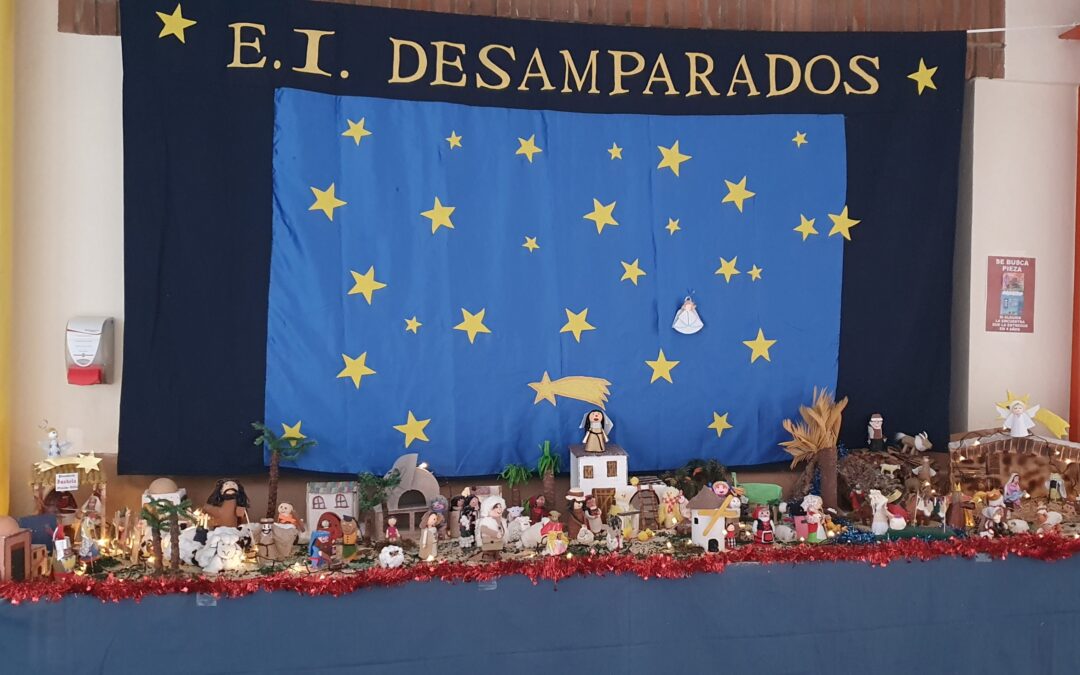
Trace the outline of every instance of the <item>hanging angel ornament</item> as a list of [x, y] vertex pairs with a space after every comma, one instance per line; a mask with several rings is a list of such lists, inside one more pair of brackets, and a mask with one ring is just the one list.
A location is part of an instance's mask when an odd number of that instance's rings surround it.
[[[49, 427], [47, 430], [47, 440], [43, 441], [39, 441], [39, 445], [45, 450], [49, 459], [61, 458], [70, 449], [72, 444], [69, 442], [59, 440], [59, 433], [55, 428]], [[42, 425], [47, 424], [47, 421]]]
[[682, 306], [676, 313], [674, 321], [672, 325], [673, 329], [682, 334], [687, 335], [693, 334], [699, 332], [704, 326], [696, 308], [696, 304], [689, 295], [684, 298]]
[[586, 452], [601, 453], [605, 451], [609, 440], [609, 435], [613, 428], [613, 422], [604, 412], [595, 408], [583, 417], [580, 428], [586, 430], [582, 441]]
[[1058, 438], [1065, 437], [1070, 423], [1049, 410], [1042, 409], [1040, 405], [1030, 405], [1030, 395], [1020, 397], [1008, 391], [1006, 401], [998, 403], [996, 407], [999, 414], [1003, 419], [1002, 430], [1008, 430], [1011, 437], [1022, 438], [1030, 435], [1030, 430], [1036, 426], [1036, 422], [1042, 423], [1052, 433]]

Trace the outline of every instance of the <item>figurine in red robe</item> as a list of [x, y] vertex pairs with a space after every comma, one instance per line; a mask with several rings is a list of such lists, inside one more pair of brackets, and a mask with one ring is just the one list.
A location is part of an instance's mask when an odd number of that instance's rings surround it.
[[548, 509], [546, 505], [546, 498], [542, 495], [538, 495], [528, 498], [527, 506], [531, 523], [539, 523], [544, 517], [548, 515]]

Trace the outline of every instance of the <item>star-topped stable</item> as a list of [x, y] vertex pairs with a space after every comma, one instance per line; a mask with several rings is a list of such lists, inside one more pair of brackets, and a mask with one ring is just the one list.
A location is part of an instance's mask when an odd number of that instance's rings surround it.
[[346, 119], [348, 125], [348, 129], [341, 136], [350, 138], [355, 141], [355, 145], [359, 146], [361, 141], [364, 137], [372, 135], [371, 131], [365, 128], [365, 118], [360, 118], [359, 122], [353, 122], [352, 120]]
[[596, 226], [598, 234], [602, 234], [603, 228], [607, 225], [616, 226], [620, 223], [613, 217], [613, 212], [617, 202], [614, 201], [607, 205], [603, 205], [599, 200], [593, 198], [593, 210], [589, 213], [585, 214], [584, 219], [590, 220], [594, 222]]
[[527, 248], [530, 253], [531, 253], [540, 248], [539, 244], [537, 242], [537, 237], [530, 237], [526, 236], [525, 241], [522, 245], [522, 247]]
[[457, 134], [452, 129], [451, 135], [445, 139], [449, 145], [449, 149], [459, 148], [463, 147], [461, 142], [463, 137]]
[[802, 240], [805, 241], [811, 235], [816, 235], [820, 233], [814, 228], [815, 220], [817, 219], [807, 219], [804, 215], [800, 214], [800, 223], [797, 227], [793, 228], [794, 231], [799, 232], [802, 236]]
[[662, 157], [657, 167], [658, 170], [665, 168], [669, 168], [677, 178], [680, 174], [680, 168], [681, 164], [691, 159], [692, 156], [681, 153], [679, 147], [679, 142], [677, 139], [669, 149], [662, 146], [657, 146], [660, 152]]
[[623, 149], [613, 142], [612, 147], [606, 150], [608, 151], [611, 160], [619, 159], [623, 159], [622, 154]]
[[804, 132], [797, 131], [792, 141], [797, 147], [797, 148], [801, 148], [802, 145], [808, 143], [806, 136]]
[[714, 411], [713, 413], [713, 421], [707, 428], [715, 430], [718, 438], [722, 436], [723, 431], [734, 427], [728, 422], [728, 412], [721, 415]]
[[337, 374], [336, 378], [348, 378], [352, 380], [356, 388], [359, 389], [361, 384], [361, 380], [364, 376], [376, 374], [376, 372], [366, 365], [367, 352], [363, 352], [358, 357], [352, 358], [345, 354], [341, 354], [344, 364], [344, 368]]
[[349, 270], [354, 280], [354, 286], [348, 291], [348, 295], [361, 294], [370, 306], [372, 302], [372, 298], [374, 291], [384, 288], [388, 285], [375, 279], [375, 271], [372, 265], [365, 274], [361, 274], [355, 271]]
[[846, 204], [840, 214], [828, 214], [828, 216], [833, 223], [829, 233], [830, 237], [838, 233], [842, 235], [846, 240], [851, 240], [850, 229], [862, 221], [850, 218], [848, 214], [848, 208]]
[[742, 342], [745, 345], [752, 350], [750, 358], [752, 364], [759, 358], [763, 358], [767, 361], [771, 361], [769, 349], [778, 341], [774, 339], [771, 340], [764, 337], [763, 330], [759, 328], [756, 339]]
[[338, 208], [347, 204], [347, 202], [336, 197], [336, 186], [333, 182], [326, 190], [320, 190], [312, 185], [310, 188], [315, 198], [315, 202], [309, 207], [309, 211], [322, 211], [330, 221], [333, 221], [334, 211]]
[[931, 89], [936, 90], [937, 88], [933, 80], [933, 78], [938, 68], [936, 66], [932, 68], [927, 68], [924, 59], [920, 58], [918, 70], [906, 76], [917, 83], [917, 94], [921, 96], [925, 89]]
[[755, 196], [756, 193], [748, 190], [746, 186], [748, 177], [744, 176], [737, 184], [727, 180], [724, 181], [728, 189], [727, 195], [723, 198], [722, 203], [734, 203], [739, 212], [743, 212], [743, 206], [745, 201]]
[[409, 332], [418, 333], [418, 329], [423, 325], [420, 321], [418, 321], [416, 315], [410, 319], [405, 319], [406, 325], [405, 331]]
[[753, 281], [760, 280], [763, 269], [754, 264], [748, 274]]
[[675, 219], [669, 218], [667, 224], [665, 228], [669, 233], [669, 235], [674, 235], [676, 231], [683, 229], [679, 226], [680, 219]]
[[568, 332], [572, 333], [576, 341], [580, 342], [582, 332], [590, 330], [595, 330], [595, 327], [587, 322], [587, 318], [588, 308], [583, 309], [580, 313], [573, 313], [569, 308], [565, 308], [567, 320], [566, 324], [560, 329], [560, 333], [564, 333]]
[[639, 259], [635, 259], [631, 264], [621, 260], [624, 271], [620, 281], [631, 281], [634, 286], [638, 285], [638, 280], [640, 276], [645, 276], [646, 272], [640, 269], [639, 263]]
[[741, 273], [736, 267], [737, 261], [737, 255], [730, 260], [720, 257], [721, 266], [716, 270], [715, 274], [724, 276], [726, 282], [730, 283], [731, 277]]
[[405, 435], [404, 444], [407, 449], [413, 441], [417, 440], [425, 442], [429, 442], [425, 430], [432, 419], [419, 420], [415, 417], [413, 411], [409, 410], [407, 414], [407, 420], [404, 424], [396, 425], [393, 428]]
[[531, 164], [532, 164], [534, 155], [542, 152], [542, 149], [537, 146], [535, 142], [535, 133], [528, 138], [529, 139], [518, 138], [519, 146], [514, 155], [524, 155]]
[[442, 204], [437, 195], [434, 200], [434, 205], [431, 209], [421, 212], [421, 216], [428, 218], [431, 222], [431, 231], [433, 235], [441, 226], [450, 229], [454, 229], [454, 224], [452, 223], [451, 216], [456, 207], [446, 205]]
[[492, 331], [485, 326], [483, 322], [486, 311], [485, 307], [475, 314], [470, 313], [467, 309], [461, 308], [463, 318], [462, 322], [454, 326], [454, 330], [460, 330], [467, 333], [470, 344], [474, 343], [476, 335], [480, 333], [491, 333]]
[[197, 24], [197, 21], [186, 18], [182, 14], [181, 6], [178, 2], [172, 14], [168, 14], [161, 12], [155, 12], [159, 19], [162, 21], [163, 25], [158, 37], [163, 38], [171, 35], [175, 37], [182, 43], [186, 44], [185, 35], [185, 30]]
[[650, 384], [660, 379], [664, 379], [670, 383], [674, 383], [671, 376], [671, 370], [681, 362], [673, 361], [667, 359], [662, 348], [656, 360], [649, 360], [645, 361], [646, 365], [652, 369]]

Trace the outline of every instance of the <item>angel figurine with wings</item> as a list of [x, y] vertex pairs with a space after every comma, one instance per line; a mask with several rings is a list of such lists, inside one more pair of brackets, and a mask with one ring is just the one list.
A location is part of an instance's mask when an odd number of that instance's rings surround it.
[[673, 329], [682, 334], [689, 335], [699, 332], [704, 326], [697, 309], [697, 305], [689, 294], [684, 299], [682, 306], [677, 312], [672, 327]]
[[49, 459], [58, 458], [66, 454], [72, 444], [69, 442], [59, 440], [59, 434], [56, 429], [50, 427], [47, 431], [47, 441], [39, 441], [39, 445], [45, 450]]
[[613, 427], [613, 422], [600, 409], [593, 409], [583, 417], [580, 428], [586, 430], [582, 441], [586, 452], [599, 453], [604, 452], [609, 441], [609, 435]]
[[1048, 410], [1042, 409], [1040, 405], [1029, 405], [1029, 395], [1021, 397], [1009, 391], [1007, 395], [1007, 400], [996, 405], [997, 413], [1003, 418], [1002, 429], [1008, 431], [1012, 438], [1023, 438], [1030, 435], [1030, 430], [1039, 422], [1046, 426], [1055, 436], [1060, 438], [1065, 436], [1069, 426], [1068, 422], [1056, 414]]

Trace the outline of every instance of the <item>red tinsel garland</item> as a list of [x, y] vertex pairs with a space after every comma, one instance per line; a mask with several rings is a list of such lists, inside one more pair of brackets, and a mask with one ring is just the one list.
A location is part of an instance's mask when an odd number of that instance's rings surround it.
[[342, 595], [370, 587], [439, 580], [450, 583], [488, 581], [511, 575], [524, 575], [535, 584], [542, 580], [557, 581], [573, 576], [596, 576], [634, 574], [645, 580], [652, 578], [673, 579], [703, 573], [721, 573], [729, 563], [792, 564], [812, 562], [861, 562], [883, 567], [893, 561], [929, 560], [941, 557], [972, 557], [981, 553], [1001, 559], [1011, 556], [1051, 561], [1069, 557], [1080, 551], [1080, 539], [1034, 535], [1022, 535], [995, 539], [974, 538], [927, 541], [915, 539], [860, 545], [743, 546], [725, 553], [681, 558], [664, 554], [640, 558], [629, 555], [612, 554], [565, 557], [545, 557], [528, 561], [510, 560], [478, 565], [442, 562], [422, 563], [399, 569], [372, 568], [340, 573], [278, 573], [268, 576], [242, 579], [199, 577], [146, 577], [136, 580], [121, 580], [111, 576], [103, 580], [74, 576], [56, 580], [0, 583], [0, 598], [16, 605], [25, 602], [56, 601], [69, 594], [90, 595], [108, 603], [131, 599], [139, 602], [144, 596], [199, 593], [222, 597], [238, 597], [262, 591], [290, 591], [310, 595]]

